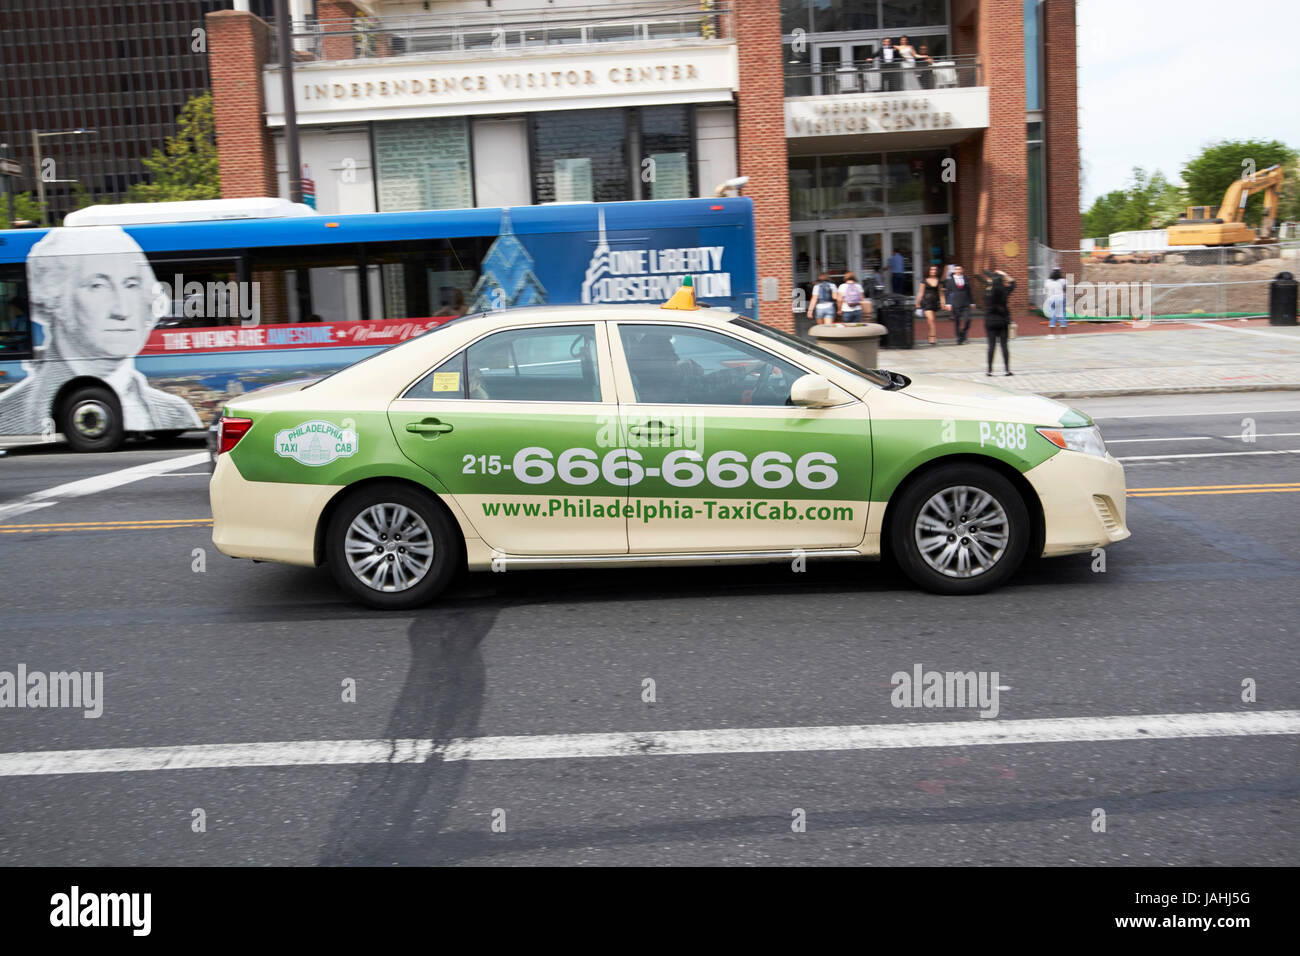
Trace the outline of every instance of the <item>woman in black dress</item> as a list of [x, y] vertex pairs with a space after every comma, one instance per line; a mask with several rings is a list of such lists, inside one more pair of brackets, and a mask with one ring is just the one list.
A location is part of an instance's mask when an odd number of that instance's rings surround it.
[[932, 265], [918, 292], [916, 300], [916, 309], [923, 311], [928, 327], [929, 344], [933, 346], [937, 345], [936, 334], [936, 313], [940, 310], [946, 308], [942, 283], [939, 277], [939, 269], [938, 265]]
[[1012, 375], [1009, 365], [1009, 352], [1008, 335], [1010, 318], [1008, 304], [1009, 298], [1016, 286], [1015, 281], [1003, 270], [995, 270], [986, 294], [985, 313], [985, 325], [988, 344], [987, 349], [987, 375], [992, 376], [996, 343], [1000, 341], [1006, 377]]

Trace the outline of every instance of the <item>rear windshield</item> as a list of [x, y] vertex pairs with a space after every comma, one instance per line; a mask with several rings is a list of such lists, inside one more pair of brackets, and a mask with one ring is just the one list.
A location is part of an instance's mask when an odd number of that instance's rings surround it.
[[380, 350], [366, 357], [335, 370], [327, 375], [323, 376], [304, 388], [310, 388], [334, 377], [342, 372], [356, 367], [391, 351], [412, 345], [456, 323], [466, 319], [480, 317], [487, 313], [476, 313], [474, 314], [455, 317], [412, 338]]
[[790, 333], [759, 323], [747, 318], [738, 317], [730, 320], [732, 323], [754, 331], [768, 338], [773, 339], [803, 354], [823, 360], [841, 369], [866, 379], [878, 387], [888, 387], [892, 384], [889, 375], [878, 369], [869, 369], [836, 354], [823, 347], [806, 341]]

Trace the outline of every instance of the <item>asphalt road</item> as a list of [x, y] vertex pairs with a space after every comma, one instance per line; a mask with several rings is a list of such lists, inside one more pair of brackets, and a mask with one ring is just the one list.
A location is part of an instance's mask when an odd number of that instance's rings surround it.
[[[58, 445], [11, 449], [0, 461], [1, 669], [103, 671], [102, 716], [87, 720], [79, 709], [0, 709], [0, 755], [65, 750], [300, 742], [426, 740], [619, 732], [645, 744], [611, 757], [541, 753], [533, 759], [442, 759], [287, 765], [0, 776], [0, 864], [1028, 864], [1293, 865], [1300, 861], [1300, 762], [1294, 733], [1145, 739], [936, 745], [931, 726], [1146, 715], [1256, 714], [1299, 709], [1300, 457], [1300, 444], [1300, 395], [1258, 393], [1076, 402], [1097, 416], [1134, 489], [1202, 489], [1194, 493], [1144, 492], [1128, 500], [1132, 539], [1106, 550], [1104, 573], [1090, 555], [1034, 563], [996, 594], [948, 599], [915, 592], [888, 566], [817, 561], [797, 575], [789, 567], [488, 573], [469, 576], [442, 603], [417, 613], [380, 614], [343, 602], [326, 572], [227, 559], [211, 546], [206, 465], [174, 462], [203, 452], [202, 442], [141, 443], [111, 456], [77, 456]], [[794, 742], [770, 752], [663, 753], [661, 732], [853, 726], [915, 726], [918, 738], [894, 749], [823, 749]], [[972, 709], [893, 708], [891, 674], [928, 669], [998, 672], [999, 717], [982, 721]], [[103, 490], [37, 501], [31, 494], [156, 461], [174, 470]], [[1256, 682], [1256, 701], [1242, 701], [1244, 680]]]

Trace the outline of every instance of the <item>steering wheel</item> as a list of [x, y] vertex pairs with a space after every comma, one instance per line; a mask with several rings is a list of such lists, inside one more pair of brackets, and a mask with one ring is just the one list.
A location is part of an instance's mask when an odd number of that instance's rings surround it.
[[764, 361], [762, 370], [756, 373], [759, 381], [750, 389], [750, 404], [754, 403], [754, 399], [763, 394], [764, 390], [774, 384], [772, 380], [774, 376], [779, 376], [783, 374], [778, 366], [774, 363]]

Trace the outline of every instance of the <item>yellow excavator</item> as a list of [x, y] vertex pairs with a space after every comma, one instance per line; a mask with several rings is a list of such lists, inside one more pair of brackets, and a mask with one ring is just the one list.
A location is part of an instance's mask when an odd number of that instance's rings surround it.
[[[1279, 164], [1254, 173], [1253, 177], [1234, 180], [1225, 193], [1219, 207], [1191, 206], [1175, 225], [1167, 228], [1167, 242], [1170, 247], [1187, 246], [1221, 247], [1275, 241], [1274, 232], [1279, 204], [1279, 196], [1285, 173]], [[1246, 203], [1250, 196], [1261, 191], [1265, 192], [1263, 218], [1258, 233], [1243, 222]]]

